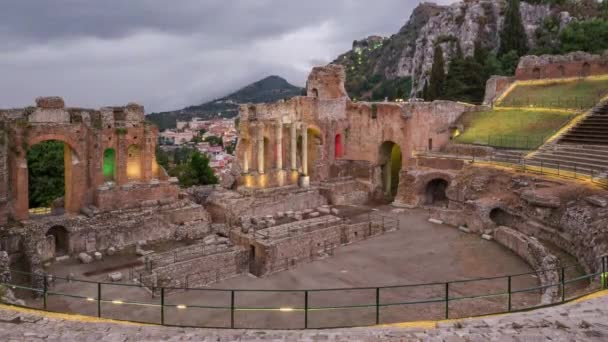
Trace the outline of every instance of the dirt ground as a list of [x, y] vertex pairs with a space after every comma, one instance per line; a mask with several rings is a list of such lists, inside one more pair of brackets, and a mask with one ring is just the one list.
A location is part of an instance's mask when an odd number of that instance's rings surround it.
[[[303, 328], [306, 320], [309, 328], [316, 328], [375, 324], [376, 317], [376, 295], [380, 304], [379, 317], [382, 323], [445, 318], [446, 280], [451, 282], [447, 287], [449, 299], [447, 309], [450, 318], [464, 317], [508, 310], [507, 277], [492, 280], [468, 281], [463, 280], [532, 272], [524, 261], [510, 251], [496, 243], [484, 240], [475, 235], [465, 234], [451, 227], [429, 223], [427, 211], [421, 209], [398, 212], [387, 206], [376, 208], [379, 212], [399, 219], [399, 230], [355, 244], [338, 248], [333, 256], [260, 279], [246, 274], [215, 284], [208, 288], [171, 293], [164, 298], [164, 324], [215, 327], [230, 327], [231, 321], [231, 289], [246, 290], [234, 292], [234, 325], [238, 328]], [[76, 278], [92, 281], [92, 283], [56, 281], [50, 291], [57, 294], [68, 294], [90, 298], [73, 298], [57, 295], [49, 295], [47, 303], [49, 310], [77, 313], [96, 316], [98, 312], [97, 294], [98, 286], [95, 281], [108, 281], [105, 274], [89, 277], [84, 276], [84, 272], [111, 267], [135, 261], [123, 255], [86, 265], [72, 261], [54, 264], [49, 271], [60, 277], [73, 272]], [[161, 320], [161, 299], [145, 288], [104, 283], [101, 287], [101, 317], [157, 323]], [[512, 309], [519, 309], [539, 304], [539, 291], [512, 294]], [[534, 275], [512, 277], [512, 291], [538, 286], [538, 281]], [[30, 300], [27, 303], [42, 308], [42, 300]], [[487, 295], [496, 294], [487, 298], [467, 299], [461, 297]], [[368, 287], [355, 290], [328, 290], [326, 289]], [[129, 277], [129, 269], [122, 269], [124, 279]], [[375, 286], [391, 286], [377, 291]], [[309, 310], [306, 318], [304, 310], [307, 304]], [[409, 302], [425, 302], [417, 304], [404, 304]]]

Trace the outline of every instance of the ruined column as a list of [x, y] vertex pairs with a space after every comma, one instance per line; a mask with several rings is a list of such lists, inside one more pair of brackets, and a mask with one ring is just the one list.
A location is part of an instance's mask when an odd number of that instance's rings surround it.
[[292, 122], [290, 129], [291, 130], [290, 135], [291, 133], [290, 153], [291, 169], [294, 171], [298, 170], [297, 169], [297, 155], [296, 157], [297, 151], [297, 138], [296, 123]]
[[258, 142], [257, 140], [258, 150], [257, 156], [258, 162], [258, 173], [260, 174], [264, 174], [264, 134], [263, 136], [264, 128], [264, 124], [260, 122], [257, 126], [257, 136]]
[[283, 168], [283, 141], [282, 143], [283, 137], [283, 128], [282, 123], [280, 120], [277, 124], [277, 135], [276, 137], [277, 141], [276, 146], [277, 152], [277, 169], [280, 170]]
[[307, 125], [304, 123], [301, 124], [302, 144], [302, 149], [301, 153], [302, 163], [302, 175], [307, 177], [308, 173], [308, 162], [307, 157], [308, 159], [307, 146], [308, 139], [307, 134]]

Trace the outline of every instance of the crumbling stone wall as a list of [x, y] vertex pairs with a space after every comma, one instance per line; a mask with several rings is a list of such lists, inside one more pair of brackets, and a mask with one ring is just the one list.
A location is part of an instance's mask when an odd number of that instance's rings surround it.
[[[106, 181], [103, 172], [103, 156], [106, 149], [114, 149], [116, 154], [116, 168], [115, 177], [111, 180], [118, 188], [133, 183], [132, 188], [148, 183], [164, 183], [163, 197], [177, 199], [176, 185], [169, 183], [166, 175], [157, 164], [154, 156], [158, 130], [145, 122], [143, 107], [136, 104], [129, 104], [124, 107], [108, 107], [97, 110], [77, 108], [66, 108], [63, 99], [56, 97], [36, 99], [36, 107], [0, 111], [0, 224], [5, 223], [9, 215], [18, 220], [28, 219], [28, 173], [26, 155], [30, 147], [38, 143], [49, 140], [57, 140], [66, 144], [66, 183], [65, 208], [67, 212], [74, 214], [85, 208], [96, 205], [101, 210], [110, 210], [115, 208], [114, 203], [124, 204], [141, 202], [143, 196], [147, 199], [158, 199], [159, 193], [154, 193], [153, 186], [143, 186], [132, 192], [127, 191], [103, 192], [102, 198], [98, 198], [98, 190]], [[140, 157], [137, 162], [129, 166], [127, 163], [129, 146], [136, 146], [140, 153]], [[142, 196], [144, 191], [151, 191], [150, 195]], [[138, 175], [135, 179], [130, 174]]]
[[483, 102], [484, 105], [492, 105], [496, 99], [500, 97], [509, 87], [516, 79], [515, 77], [503, 76], [492, 76], [487, 80], [485, 90], [485, 94]]
[[[556, 256], [552, 255], [539, 241], [513, 229], [502, 226], [497, 228], [494, 234], [495, 240], [508, 248], [524, 259], [534, 270], [548, 270], [543, 272], [537, 272], [542, 286], [558, 284], [560, 280], [558, 269], [560, 265], [559, 261]], [[550, 286], [542, 290], [541, 304], [550, 304], [558, 302], [561, 298], [559, 296], [559, 288], [556, 286]]]
[[582, 77], [596, 75], [608, 74], [608, 55], [604, 54], [600, 55], [595, 55], [583, 52], [574, 52], [562, 55], [523, 56], [520, 60], [516, 72], [515, 79], [520, 80], [546, 79], [557, 78]]
[[[417, 150], [439, 150], [449, 142], [454, 124], [463, 112], [479, 109], [474, 106], [448, 101], [397, 103], [380, 102], [372, 103], [351, 101], [344, 91], [344, 71], [341, 66], [331, 65], [313, 69], [307, 84], [307, 95], [273, 103], [241, 106], [239, 132], [241, 138], [236, 150], [238, 169], [245, 173], [238, 182], [239, 187], [273, 187], [281, 184], [273, 179], [279, 176], [275, 171], [280, 163], [276, 155], [281, 155], [283, 171], [306, 173], [312, 182], [330, 179], [336, 175], [341, 176], [341, 169], [347, 168], [345, 161], [369, 164], [367, 176], [371, 181], [377, 172], [375, 168], [381, 167], [380, 146], [386, 142], [393, 142], [401, 148], [403, 170], [413, 165], [412, 153]], [[309, 170], [302, 170], [304, 156], [301, 144], [305, 128], [309, 146], [308, 155]], [[280, 151], [273, 157], [259, 155], [267, 148], [270, 143], [270, 149]], [[336, 153], [336, 139], [338, 135], [342, 149], [341, 153]]]
[[[414, 189], [420, 189], [426, 180], [435, 175], [444, 174], [452, 176], [446, 193], [449, 200], [448, 208], [433, 208], [430, 215], [454, 226], [463, 226], [473, 232], [492, 235], [498, 226], [492, 219], [491, 214], [494, 209], [500, 209], [510, 217], [511, 228], [542, 241], [547, 241], [575, 257], [587, 272], [596, 272], [601, 266], [599, 258], [608, 253], [608, 232], [605, 228], [608, 217], [608, 191], [603, 190], [580, 183], [559, 179], [548, 179], [541, 176], [499, 168], [473, 165], [469, 165], [460, 171], [450, 171], [427, 169], [415, 170], [407, 173], [408, 183]], [[420, 201], [416, 201], [416, 190], [404, 192], [400, 200], [415, 205], [420, 205]]]

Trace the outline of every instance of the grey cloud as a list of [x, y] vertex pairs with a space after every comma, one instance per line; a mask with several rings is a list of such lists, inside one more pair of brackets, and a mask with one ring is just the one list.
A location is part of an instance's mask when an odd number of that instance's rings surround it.
[[349, 48], [353, 40], [372, 34], [388, 35], [395, 32], [405, 23], [417, 1], [391, 0], [310, 0], [306, 1], [276, 0], [4, 0], [0, 2], [0, 38], [3, 44], [0, 56], [0, 108], [29, 105], [37, 95], [59, 95], [65, 97], [68, 105], [95, 106], [126, 103], [133, 100], [145, 104], [148, 111], [175, 109], [219, 96], [270, 74], [279, 74], [295, 84], [303, 85], [309, 68], [316, 64], [327, 63]]

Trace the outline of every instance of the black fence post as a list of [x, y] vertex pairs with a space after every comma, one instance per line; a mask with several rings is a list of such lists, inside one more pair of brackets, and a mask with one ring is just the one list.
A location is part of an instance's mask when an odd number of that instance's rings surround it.
[[235, 291], [233, 290], [231, 290], [231, 302], [230, 325], [233, 330], [235, 326], [234, 316], [235, 310]]
[[380, 322], [380, 289], [378, 286], [376, 289], [376, 324], [377, 326]]
[[97, 309], [98, 317], [101, 317], [101, 292], [102, 294], [101, 287], [101, 283], [97, 283]]
[[445, 319], [448, 319], [449, 317], [449, 282], [446, 282], [445, 285]]
[[47, 308], [47, 301], [48, 283], [48, 279], [46, 274], [44, 274], [43, 285], [43, 308], [46, 312]]
[[512, 277], [510, 276], [508, 276], [508, 312], [511, 312], [512, 306]]
[[309, 294], [307, 289], [304, 293], [305, 297], [304, 298], [304, 328], [307, 329], [308, 329], [308, 320]]
[[161, 287], [161, 299], [160, 303], [161, 309], [161, 325], [164, 325], [164, 312], [165, 300], [164, 291], [164, 287]]
[[562, 267], [561, 270], [561, 276], [562, 294], [562, 302], [565, 302], [566, 295], [565, 280], [565, 267]]

